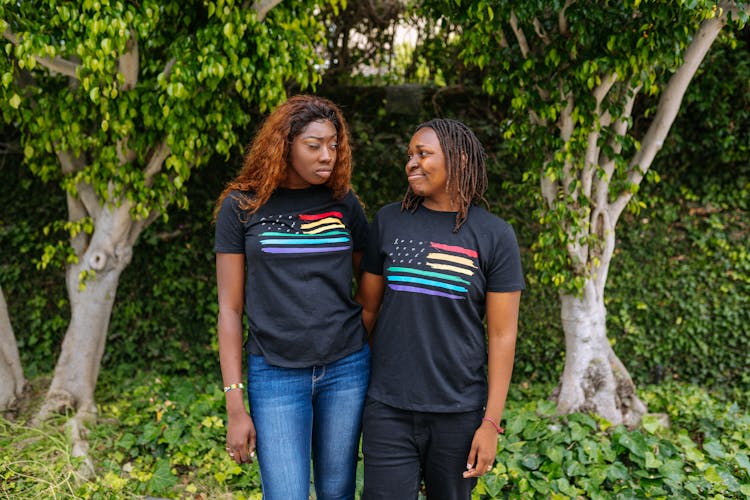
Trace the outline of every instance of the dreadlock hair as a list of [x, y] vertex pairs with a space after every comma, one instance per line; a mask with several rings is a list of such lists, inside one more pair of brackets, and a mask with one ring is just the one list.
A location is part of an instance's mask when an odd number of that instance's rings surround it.
[[[482, 145], [475, 135], [466, 125], [459, 121], [451, 119], [435, 118], [419, 125], [415, 128], [415, 133], [423, 128], [431, 128], [435, 133], [439, 141], [445, 160], [447, 173], [446, 190], [450, 196], [451, 202], [457, 206], [456, 222], [452, 232], [457, 232], [467, 219], [469, 208], [472, 204], [487, 203], [484, 194], [487, 188], [488, 180], [485, 162], [486, 156]], [[414, 212], [423, 201], [423, 197], [416, 194], [408, 187], [401, 204], [401, 209]]]
[[214, 211], [214, 221], [222, 203], [230, 191], [250, 192], [250, 196], [240, 195], [239, 206], [248, 216], [264, 205], [286, 177], [292, 143], [308, 124], [314, 121], [329, 121], [337, 131], [337, 154], [332, 174], [324, 185], [332, 189], [334, 198], [342, 199], [350, 189], [352, 166], [347, 124], [340, 109], [331, 101], [322, 97], [307, 95], [298, 95], [290, 98], [273, 111], [265, 120], [247, 149], [241, 169], [237, 176], [227, 184], [218, 199]]

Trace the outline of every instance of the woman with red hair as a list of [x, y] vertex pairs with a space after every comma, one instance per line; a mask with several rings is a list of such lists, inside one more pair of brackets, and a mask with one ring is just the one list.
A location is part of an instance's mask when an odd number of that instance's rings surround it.
[[[363, 208], [350, 188], [351, 160], [347, 126], [340, 109], [327, 99], [313, 96], [293, 96], [268, 116], [252, 142], [238, 176], [230, 182], [217, 201], [215, 245], [219, 310], [218, 319], [219, 351], [228, 418], [226, 451], [238, 464], [250, 462], [257, 448], [264, 499], [308, 500], [310, 491], [310, 455], [317, 499], [353, 499], [363, 403], [369, 380], [369, 349], [361, 317], [361, 307], [352, 297], [353, 270], [358, 270], [368, 230]], [[243, 396], [243, 308], [249, 331], [244, 345], [248, 361], [247, 385], [250, 413], [246, 409]]]

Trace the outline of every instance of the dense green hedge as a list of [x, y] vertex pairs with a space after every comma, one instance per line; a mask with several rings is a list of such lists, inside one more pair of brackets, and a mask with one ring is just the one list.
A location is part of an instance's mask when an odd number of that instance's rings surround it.
[[[620, 250], [613, 264], [607, 298], [609, 334], [616, 341], [615, 349], [641, 381], [666, 377], [687, 379], [692, 382], [712, 386], [750, 387], [750, 338], [747, 334], [750, 321], [750, 221], [747, 211], [736, 207], [696, 203], [686, 191], [678, 204], [654, 199], [649, 209], [624, 221], [627, 226], [620, 230]], [[744, 196], [750, 197], [750, 183], [747, 183]]]
[[[747, 328], [750, 318], [750, 264], [746, 242], [750, 233], [747, 214], [748, 184], [735, 177], [730, 184], [717, 184], [700, 195], [678, 189], [680, 177], [649, 187], [640, 196], [648, 205], [639, 214], [626, 216], [618, 228], [618, 250], [611, 269], [607, 293], [610, 335], [615, 349], [639, 384], [667, 377], [686, 379], [699, 384], [747, 386], [749, 381], [744, 368], [750, 364]], [[213, 231], [211, 213], [215, 197], [238, 167], [239, 155], [228, 161], [217, 160], [190, 178], [190, 211], [171, 211], [168, 220], [157, 221], [138, 242], [131, 265], [122, 274], [104, 360], [104, 368], [122, 372], [157, 367], [164, 373], [214, 372], [218, 369], [215, 348], [216, 299], [212, 249]], [[524, 205], [509, 188], [520, 179], [521, 166], [508, 159], [492, 132], [497, 129], [498, 104], [479, 94], [467, 91], [448, 96], [426, 89], [406, 87], [400, 90], [410, 99], [417, 97], [421, 106], [406, 106], [399, 100], [405, 97], [393, 89], [327, 90], [328, 95], [342, 104], [351, 126], [356, 165], [355, 185], [371, 216], [381, 204], [399, 199], [404, 189], [403, 166], [408, 139], [416, 124], [438, 113], [462, 119], [478, 132], [489, 153], [492, 188], [488, 197], [494, 210], [514, 224], [522, 247], [528, 286], [523, 298], [515, 380], [555, 381], [561, 372], [564, 350], [556, 291], [537, 284], [528, 249], [537, 230]], [[35, 263], [44, 248], [43, 226], [64, 214], [65, 201], [58, 188], [31, 177], [17, 162], [7, 159], [0, 167], [0, 195], [6, 204], [0, 219], [0, 283], [5, 293], [28, 377], [52, 369], [66, 325], [68, 313], [62, 269], [36, 270]]]

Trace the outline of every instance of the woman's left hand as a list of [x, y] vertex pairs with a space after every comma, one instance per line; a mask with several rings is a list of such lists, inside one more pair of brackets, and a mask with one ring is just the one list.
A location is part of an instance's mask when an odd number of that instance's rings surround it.
[[488, 425], [481, 425], [475, 432], [467, 462], [467, 469], [463, 474], [464, 478], [480, 477], [492, 469], [496, 456], [498, 435], [496, 430]]

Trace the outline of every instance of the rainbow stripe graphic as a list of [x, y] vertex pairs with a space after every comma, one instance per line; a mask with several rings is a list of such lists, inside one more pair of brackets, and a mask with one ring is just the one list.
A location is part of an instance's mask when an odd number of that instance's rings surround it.
[[473, 276], [476, 271], [478, 255], [476, 251], [461, 247], [432, 242], [415, 241], [397, 238], [394, 242], [395, 251], [388, 254], [394, 264], [386, 269], [386, 280], [390, 289], [401, 292], [417, 293], [457, 300], [465, 299], [471, 283], [467, 278]]
[[343, 216], [340, 212], [332, 211], [318, 214], [300, 214], [296, 219], [291, 216], [269, 217], [262, 219], [262, 226], [270, 229], [262, 232], [260, 241], [263, 252], [275, 254], [308, 254], [347, 251], [351, 246], [351, 238], [342, 220]]

